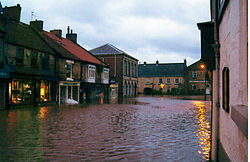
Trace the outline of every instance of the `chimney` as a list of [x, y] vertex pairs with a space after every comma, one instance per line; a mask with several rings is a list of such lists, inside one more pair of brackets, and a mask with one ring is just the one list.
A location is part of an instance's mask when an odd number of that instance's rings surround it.
[[43, 29], [43, 21], [41, 20], [37, 20], [33, 21], [30, 21], [30, 26], [40, 31], [44, 30]]
[[66, 38], [70, 40], [74, 43], [76, 44], [77, 42], [77, 35], [75, 32], [74, 34], [71, 28], [71, 33], [68, 31], [70, 31], [70, 27], [68, 25], [67, 30]]
[[184, 62], [185, 68], [187, 66], [187, 62], [185, 58], [184, 60]]
[[53, 29], [55, 30], [50, 30], [50, 32], [57, 36], [57, 37], [61, 39], [62, 35], [62, 30], [60, 29]]
[[156, 64], [158, 67], [159, 62], [157, 59]]
[[144, 66], [146, 66], [146, 61], [144, 61]]
[[7, 7], [3, 8], [3, 16], [7, 17], [11, 20], [15, 21], [19, 23], [20, 21], [21, 9], [20, 4], [16, 4], [18, 5], [16, 6]]

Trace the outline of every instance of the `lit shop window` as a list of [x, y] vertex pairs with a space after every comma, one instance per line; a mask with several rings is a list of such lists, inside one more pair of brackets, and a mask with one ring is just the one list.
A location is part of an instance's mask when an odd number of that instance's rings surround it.
[[50, 86], [49, 82], [45, 81], [41, 81], [40, 93], [40, 97], [42, 102], [45, 102], [51, 100], [49, 99], [50, 93]]
[[12, 94], [11, 92], [12, 96], [11, 99], [12, 103], [18, 104], [16, 103], [22, 103], [22, 83], [21, 85], [20, 81], [15, 81], [17, 80], [13, 81], [12, 82]]

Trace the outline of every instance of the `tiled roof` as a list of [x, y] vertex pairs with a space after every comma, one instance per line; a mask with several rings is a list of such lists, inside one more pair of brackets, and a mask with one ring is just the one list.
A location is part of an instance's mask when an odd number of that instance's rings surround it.
[[139, 64], [138, 71], [138, 76], [141, 77], [184, 77], [185, 69], [185, 64], [183, 63], [167, 63], [165, 64]]
[[[66, 57], [68, 56], [69, 57], [75, 59], [76, 57], [79, 61], [80, 58], [80, 60], [96, 64], [106, 65], [105, 64], [90, 53], [86, 50], [77, 44], [74, 43], [68, 39], [62, 37], [61, 39], [56, 36], [52, 33], [45, 31], [44, 30], [44, 34], [50, 38], [50, 39], [54, 40], [53, 48], [59, 52], [61, 54], [62, 54]], [[47, 37], [46, 40], [51, 41]], [[73, 54], [73, 56], [69, 56], [70, 54]], [[64, 55], [68, 55], [66, 56]]]
[[112, 54], [121, 55], [125, 55], [134, 59], [137, 60], [137, 59], [129, 55], [125, 52], [116, 47], [111, 44], [108, 43], [108, 44], [103, 45], [99, 47], [95, 48], [89, 51], [93, 54], [96, 55], [108, 55]]

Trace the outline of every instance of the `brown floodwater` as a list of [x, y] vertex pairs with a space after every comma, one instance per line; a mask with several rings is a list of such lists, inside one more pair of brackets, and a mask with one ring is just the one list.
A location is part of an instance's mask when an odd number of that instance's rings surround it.
[[135, 99], [125, 99], [119, 102], [113, 101], [109, 103], [99, 104], [101, 103], [78, 105], [58, 105], [42, 107], [17, 108], [0, 111], [0, 161], [103, 161], [188, 161], [190, 162], [205, 161], [209, 159], [210, 144], [210, 129], [211, 103], [207, 101], [179, 100], [160, 97], [138, 97]]

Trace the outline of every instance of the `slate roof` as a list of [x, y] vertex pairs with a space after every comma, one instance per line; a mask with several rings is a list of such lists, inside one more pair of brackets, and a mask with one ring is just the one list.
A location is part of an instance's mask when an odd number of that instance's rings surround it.
[[79, 45], [74, 43], [68, 39], [62, 37], [61, 39], [56, 36], [53, 33], [45, 31], [44, 30], [45, 40], [52, 44], [50, 45], [61, 54], [65, 57], [84, 61], [96, 64], [106, 65], [103, 62], [94, 56], [89, 52], [83, 48]]
[[[30, 49], [37, 50], [46, 53], [55, 54], [55, 53], [46, 42], [42, 39], [41, 38], [31, 26], [27, 25], [28, 24], [13, 22], [13, 21], [7, 23], [6, 32], [6, 42], [13, 45], [24, 47]], [[3, 26], [4, 23], [5, 22], [0, 20], [0, 26]]]
[[139, 64], [138, 69], [138, 77], [184, 77], [185, 69], [185, 64], [183, 63], [168, 63], [164, 64]]
[[125, 55], [132, 58], [133, 59], [137, 60], [138, 61], [137, 59], [129, 55], [125, 52], [116, 47], [111, 44], [108, 43], [108, 44], [103, 45], [99, 47], [95, 48], [89, 51], [92, 53], [92, 54], [100, 56], [101, 55], [108, 55], [112, 54], [121, 55]]

